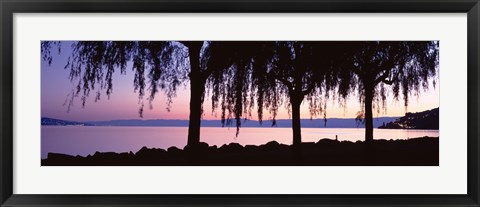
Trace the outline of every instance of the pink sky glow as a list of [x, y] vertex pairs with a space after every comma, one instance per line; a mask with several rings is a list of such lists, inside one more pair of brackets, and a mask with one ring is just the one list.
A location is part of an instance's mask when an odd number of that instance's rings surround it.
[[[133, 71], [127, 69], [127, 75], [121, 75], [117, 70], [113, 80], [113, 92], [109, 100], [103, 91], [101, 101], [94, 102], [94, 98], [93, 93], [89, 98], [84, 109], [82, 108], [80, 99], [77, 98], [74, 105], [69, 112], [64, 104], [67, 96], [74, 86], [75, 82], [72, 83], [68, 78], [69, 71], [64, 69], [68, 55], [68, 49], [62, 48], [63, 52], [55, 58], [53, 64], [49, 66], [45, 61], [42, 61], [41, 101], [42, 105], [42, 117], [46, 117], [77, 121], [93, 121], [123, 119], [140, 119], [138, 112], [140, 106], [138, 96], [133, 90]], [[144, 119], [188, 119], [189, 113], [189, 98], [190, 94], [188, 83], [177, 91], [177, 96], [173, 98], [173, 102], [170, 113], [167, 111], [166, 98], [162, 92], [158, 93], [153, 103], [153, 109], [149, 109], [147, 99], [145, 102]], [[387, 98], [387, 105], [386, 112], [381, 109], [381, 113], [375, 113], [374, 116], [402, 116], [407, 112], [417, 112], [439, 107], [439, 84], [434, 88], [432, 85], [428, 91], [422, 91], [419, 97], [411, 96], [409, 104], [406, 112], [402, 96], [399, 101], [394, 101], [391, 92]], [[327, 107], [327, 118], [354, 118], [361, 109], [357, 96], [353, 95], [348, 99], [346, 107], [341, 107], [337, 100], [329, 100]], [[221, 110], [218, 109], [212, 113], [210, 96], [205, 96], [203, 119], [220, 119]], [[301, 118], [305, 119], [310, 118], [307, 100], [304, 100], [301, 110]], [[289, 115], [286, 108], [283, 105], [278, 112], [277, 119], [289, 119]], [[268, 120], [271, 116], [266, 109], [264, 115], [264, 120]], [[252, 119], [257, 119], [256, 108], [252, 113]], [[316, 118], [323, 118], [322, 116]]]

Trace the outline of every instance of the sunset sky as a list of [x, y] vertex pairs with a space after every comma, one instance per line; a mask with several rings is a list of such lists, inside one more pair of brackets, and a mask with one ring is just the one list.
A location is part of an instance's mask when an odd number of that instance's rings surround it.
[[[52, 48], [53, 60], [52, 65], [48, 65], [46, 61], [41, 60], [41, 103], [42, 117], [54, 118], [75, 121], [94, 121], [124, 119], [140, 119], [138, 112], [140, 106], [137, 93], [134, 93], [133, 82], [133, 78], [134, 72], [127, 68], [127, 75], [122, 75], [117, 69], [113, 78], [113, 93], [108, 100], [104, 90], [100, 101], [94, 102], [94, 93], [88, 98], [85, 108], [82, 108], [81, 99], [77, 98], [74, 105], [68, 113], [67, 110], [67, 105], [64, 105], [67, 95], [71, 92], [74, 87], [76, 82], [70, 82], [68, 76], [69, 70], [63, 69], [71, 52], [70, 43], [63, 43], [61, 53], [57, 55], [56, 48]], [[188, 119], [189, 113], [189, 84], [185, 82], [185, 87], [177, 91], [177, 96], [173, 98], [173, 103], [170, 112], [167, 111], [166, 106], [167, 101], [162, 92], [157, 95], [151, 111], [146, 103], [143, 119]], [[435, 87], [430, 87], [429, 91], [422, 91], [419, 98], [412, 95], [406, 112], [402, 96], [399, 101], [393, 101], [393, 95], [390, 93], [388, 97], [386, 113], [382, 110], [380, 114], [375, 113], [374, 116], [402, 116], [407, 112], [417, 112], [439, 107], [439, 84]], [[327, 106], [327, 118], [354, 118], [357, 112], [361, 110], [357, 95], [353, 95], [347, 102], [347, 108], [341, 107], [337, 100], [330, 100]], [[221, 109], [212, 112], [210, 98], [207, 94], [205, 98], [203, 119], [220, 119]], [[304, 100], [301, 111], [301, 118], [310, 118], [308, 103]], [[290, 119], [286, 107], [281, 107], [276, 119]], [[269, 119], [270, 115], [265, 111], [263, 119]], [[257, 113], [252, 113], [252, 119], [256, 119]]]

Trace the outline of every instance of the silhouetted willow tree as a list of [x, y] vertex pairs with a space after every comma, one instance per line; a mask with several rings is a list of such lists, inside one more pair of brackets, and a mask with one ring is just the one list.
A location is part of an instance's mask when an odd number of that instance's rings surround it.
[[322, 111], [321, 97], [324, 87], [325, 76], [330, 68], [322, 67], [321, 61], [326, 61], [317, 52], [327, 48], [321, 48], [322, 45], [314, 42], [277, 42], [276, 49], [276, 53], [274, 57], [269, 71], [267, 76], [277, 82], [275, 92], [280, 95], [285, 95], [286, 103], [292, 118], [293, 145], [299, 145], [301, 142], [301, 131], [300, 108], [301, 104], [306, 96], [309, 103], [311, 117]]
[[[222, 108], [222, 124], [231, 124], [232, 119], [236, 118], [237, 134], [241, 123], [241, 117], [251, 117], [252, 109], [257, 106], [258, 119], [262, 122], [263, 118], [263, 110], [267, 109], [271, 115], [272, 125], [275, 125], [278, 108], [283, 105], [287, 107], [292, 116], [293, 145], [301, 144], [300, 106], [305, 97], [309, 102], [311, 117], [325, 110], [322, 106], [322, 100], [329, 95], [323, 92], [331, 89], [337, 82], [333, 80], [332, 65], [331, 53], [332, 45], [325, 42], [286, 42], [260, 41], [258, 42], [212, 42], [210, 48], [215, 48], [216, 54], [209, 54], [218, 61], [209, 61], [210, 64], [214, 64], [218, 67], [229, 68], [228, 70], [215, 70], [209, 83], [212, 90], [212, 108]], [[226, 84], [218, 84], [222, 81]]]
[[[407, 107], [409, 94], [413, 92], [418, 94], [422, 88], [428, 88], [428, 80], [436, 75], [438, 63], [438, 42], [312, 42], [234, 41], [215, 41], [211, 42], [197, 41], [82, 41], [72, 43], [73, 51], [65, 68], [69, 69], [71, 82], [77, 81], [68, 103], [69, 108], [76, 97], [80, 97], [84, 106], [88, 96], [94, 91], [96, 101], [100, 99], [102, 90], [109, 96], [113, 91], [113, 74], [118, 68], [123, 75], [129, 66], [135, 73], [134, 88], [139, 94], [141, 105], [139, 112], [141, 117], [144, 107], [143, 101], [145, 94], [149, 92], [147, 99], [150, 105], [159, 91], [166, 93], [168, 110], [178, 87], [188, 82], [190, 86], [190, 110], [188, 136], [188, 145], [194, 146], [200, 142], [200, 128], [205, 92], [211, 92], [212, 110], [221, 108], [221, 118], [223, 126], [232, 124], [234, 119], [238, 134], [242, 118], [250, 118], [254, 107], [257, 106], [258, 120], [263, 121], [264, 108], [269, 111], [274, 126], [279, 106], [285, 105], [292, 117], [293, 145], [301, 144], [300, 106], [306, 97], [309, 104], [311, 118], [321, 112], [326, 117], [325, 102], [329, 97], [330, 91], [339, 90], [333, 95], [344, 101], [358, 88], [360, 102], [364, 105], [367, 141], [373, 140], [372, 102], [385, 104], [387, 92], [391, 88], [396, 99], [402, 93]], [[52, 62], [51, 48], [60, 42], [43, 41], [42, 46], [42, 58], [49, 63]]]
[[378, 42], [370, 41], [367, 42], [351, 42], [349, 53], [350, 59], [346, 59], [344, 74], [348, 70], [356, 76], [353, 78], [340, 78], [340, 81], [347, 81], [341, 86], [342, 91], [348, 93], [349, 89], [358, 89], [359, 101], [364, 107], [365, 129], [365, 139], [368, 143], [373, 140], [373, 110], [375, 106], [379, 113], [380, 107], [386, 108], [386, 96], [390, 90], [397, 101], [402, 94], [406, 108], [408, 106], [409, 96], [414, 95], [419, 95], [422, 89], [425, 90], [429, 88], [429, 81], [433, 81], [435, 87], [435, 78], [438, 70], [439, 44], [437, 41], [382, 41]]
[[[120, 69], [121, 74], [125, 74], [127, 66], [131, 63], [131, 69], [135, 72], [134, 85], [134, 90], [139, 93], [139, 99], [141, 103], [139, 113], [142, 117], [144, 106], [143, 102], [146, 89], [150, 92], [147, 99], [150, 105], [159, 91], [163, 90], [167, 97], [168, 110], [178, 87], [188, 80], [190, 84], [190, 110], [188, 136], [188, 145], [194, 146], [200, 142], [200, 129], [201, 117], [203, 112], [202, 108], [207, 80], [215, 70], [224, 70], [226, 66], [222, 65], [215, 66], [208, 61], [219, 62], [213, 56], [207, 55], [215, 52], [204, 41], [184, 41], [180, 42], [170, 41], [81, 41], [72, 44], [73, 51], [65, 68], [70, 70], [70, 78], [72, 82], [77, 81], [75, 89], [70, 95], [68, 106], [72, 106], [76, 97], [80, 97], [83, 107], [92, 90], [96, 91], [95, 101], [100, 99], [102, 90], [106, 91], [108, 97], [113, 91], [113, 75], [116, 69]], [[49, 48], [60, 43], [44, 41], [42, 45], [42, 54], [44, 59], [51, 64], [52, 58]], [[216, 81], [212, 77], [212, 83], [224, 84], [220, 81]], [[205, 67], [209, 65], [213, 67]]]

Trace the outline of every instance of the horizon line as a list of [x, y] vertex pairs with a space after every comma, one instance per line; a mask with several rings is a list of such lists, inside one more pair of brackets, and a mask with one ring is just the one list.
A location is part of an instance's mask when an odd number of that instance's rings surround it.
[[[189, 119], [149, 119], [135, 118], [125, 119], [121, 118], [121, 119], [100, 120], [94, 121], [90, 120], [86, 121], [70, 120], [58, 118], [54, 118], [50, 116], [41, 116], [41, 118], [46, 118], [62, 120], [68, 121], [79, 122], [87, 122], [85, 123], [93, 122], [98, 122], [119, 121], [124, 121], [128, 120], [143, 121], [161, 120], [168, 121], [189, 121]], [[354, 119], [357, 117], [352, 117], [348, 118], [344, 117], [330, 117], [328, 118], [312, 118], [300, 119], [303, 120], [317, 120], [328, 119]], [[399, 118], [404, 116], [375, 116], [372, 118]], [[408, 113], [418, 113], [426, 111], [428, 111], [439, 108], [440, 107], [436, 107], [434, 108], [422, 111], [412, 112], [405, 112], [405, 114]], [[255, 121], [260, 122], [260, 120], [257, 119], [241, 118], [241, 120], [250, 121]], [[221, 121], [221, 119], [203, 119], [202, 117], [201, 121]], [[275, 121], [287, 120], [291, 120], [293, 118], [289, 118], [275, 119]], [[263, 119], [262, 122], [268, 121], [272, 121], [272, 119]], [[234, 117], [233, 119], [229, 119], [231, 120], [235, 120]]]
[[[45, 118], [61, 120], [67, 121], [78, 122], [84, 122], [88, 123], [93, 122], [99, 122], [120, 121], [154, 121], [158, 120], [167, 121], [189, 121], [189, 119], [113, 119], [109, 120], [89, 121], [82, 121], [58, 118], [56, 118], [48, 116], [43, 116], [40, 118]], [[373, 117], [374, 119], [377, 118], [398, 118], [402, 116], [376, 116], [378, 117]], [[330, 117], [332, 118], [326, 118], [327, 120], [330, 119], [355, 119], [355, 117], [349, 118]], [[203, 119], [200, 121], [221, 121], [221, 119]], [[311, 118], [308, 118], [300, 120], [322, 120], [325, 118], [315, 118], [309, 119]], [[255, 119], [246, 119], [242, 118], [241, 120], [249, 121], [255, 121], [259, 122], [259, 120]], [[281, 118], [283, 119], [275, 119], [275, 121], [290, 120], [291, 120], [291, 118], [287, 119]], [[262, 120], [262, 122], [268, 121], [272, 121], [272, 119], [268, 119], [266, 120]], [[234, 119], [229, 119], [232, 120], [236, 120]]]

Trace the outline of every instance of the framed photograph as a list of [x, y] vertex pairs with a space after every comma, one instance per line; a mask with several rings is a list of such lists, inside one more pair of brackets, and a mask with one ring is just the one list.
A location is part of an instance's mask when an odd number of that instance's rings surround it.
[[136, 206], [140, 205], [163, 206], [237, 206], [312, 205], [319, 206], [420, 205], [479, 206], [479, 139], [478, 135], [479, 1], [342, 1], [332, 2], [319, 0], [302, 2], [271, 0], [250, 2], [244, 1], [87, 1], [21, 1], [1, 1], [2, 28], [0, 61], [2, 66], [1, 85], [1, 206]]

